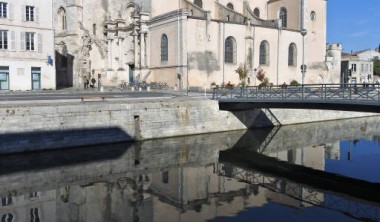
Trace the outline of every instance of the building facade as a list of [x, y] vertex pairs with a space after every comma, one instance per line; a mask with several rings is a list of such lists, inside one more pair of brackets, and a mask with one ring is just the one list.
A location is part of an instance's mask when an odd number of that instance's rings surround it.
[[54, 31], [52, 21], [52, 16], [53, 0], [20, 0], [16, 1], [6, 0], [0, 0], [0, 90], [31, 90], [52, 89], [56, 89], [54, 58]]
[[[303, 63], [307, 65], [305, 83], [322, 83], [339, 82], [341, 66], [326, 60], [326, 0], [263, 0], [259, 1], [247, 0], [232, 1], [228, 0], [211, 1], [193, 0], [162, 0], [158, 1], [146, 0], [123, 1], [111, 0], [100, 1], [80, 0], [56, 0], [54, 4], [53, 14], [56, 33], [55, 38], [57, 77], [57, 85], [61, 87], [73, 86], [81, 87], [85, 78], [100, 78], [101, 83], [106, 86], [115, 86], [124, 81], [129, 82], [133, 81], [166, 82], [169, 86], [184, 89], [195, 87], [209, 87], [212, 82], [219, 84], [230, 82], [237, 85], [242, 82], [235, 71], [240, 65], [247, 67], [248, 76], [244, 81], [250, 85], [258, 85], [255, 76], [258, 70], [262, 69], [271, 83], [276, 84], [288, 83], [295, 79], [301, 83], [302, 77], [300, 67]], [[303, 29], [307, 31], [306, 35], [300, 35]]]
[[364, 50], [359, 52], [349, 53], [342, 53], [341, 71], [341, 75], [344, 82], [342, 83], [372, 83], [376, 82], [374, 75], [374, 64], [373, 59], [379, 56], [378, 52], [370, 50]]

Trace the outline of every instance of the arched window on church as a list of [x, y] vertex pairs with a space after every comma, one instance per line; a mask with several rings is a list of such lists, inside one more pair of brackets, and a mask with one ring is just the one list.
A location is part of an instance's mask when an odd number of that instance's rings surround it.
[[194, 4], [201, 8], [203, 8], [203, 4], [202, 0], [194, 0]]
[[289, 46], [288, 55], [288, 66], [296, 66], [297, 64], [297, 49], [295, 44], [293, 43], [292, 42]]
[[259, 18], [260, 18], [260, 12], [259, 8], [255, 8], [253, 12], [256, 17]]
[[236, 44], [236, 40], [231, 36], [229, 36], [225, 41], [225, 63], [236, 63], [236, 56], [237, 52], [236, 51], [237, 47]]
[[161, 37], [161, 61], [168, 61], [168, 39], [166, 34], [163, 34]]
[[281, 8], [279, 14], [279, 19], [281, 19], [281, 26], [285, 28], [287, 27], [287, 12], [286, 8], [282, 7]]
[[57, 13], [58, 19], [58, 29], [59, 31], [63, 31], [66, 30], [67, 27], [65, 26], [67, 25], [66, 22], [66, 12], [64, 8], [62, 7], [60, 7], [58, 11], [58, 15]]
[[232, 10], [234, 10], [234, 7], [232, 3], [228, 3], [227, 5], [227, 9], [228, 8]]
[[260, 45], [260, 51], [259, 64], [262, 65], [269, 65], [269, 45], [267, 41], [262, 41]]

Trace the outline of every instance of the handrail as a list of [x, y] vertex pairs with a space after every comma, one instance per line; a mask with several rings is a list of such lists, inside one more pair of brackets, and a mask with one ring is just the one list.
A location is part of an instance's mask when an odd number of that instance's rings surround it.
[[337, 101], [367, 102], [372, 103], [380, 103], [380, 84], [307, 84], [309, 85], [289, 86], [275, 86], [265, 87], [251, 86], [245, 87], [223, 88], [215, 88], [213, 91], [213, 95], [212, 99], [217, 100], [225, 99], [242, 100], [290, 100], [313, 101], [321, 100], [330, 102]]

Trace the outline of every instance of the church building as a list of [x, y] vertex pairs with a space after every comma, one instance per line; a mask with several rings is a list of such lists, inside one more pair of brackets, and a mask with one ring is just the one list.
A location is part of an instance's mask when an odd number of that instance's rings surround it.
[[[329, 48], [326, 42], [326, 0], [168, 0], [55, 0], [54, 5], [55, 39], [57, 79], [58, 88], [72, 86], [81, 87], [85, 78], [94, 78], [101, 81], [104, 86], [116, 86], [123, 81], [130, 82], [135, 81], [164, 82], [173, 88], [185, 89], [198, 88], [209, 88], [211, 83], [224, 84], [229, 82], [236, 85], [242, 82], [249, 85], [256, 85], [260, 83], [255, 77], [258, 71], [265, 74], [269, 82], [275, 85], [288, 84], [294, 80], [300, 83], [340, 83], [340, 62], [328, 57], [332, 55], [325, 51]], [[240, 66], [245, 66], [248, 71], [247, 77], [241, 81], [235, 70]], [[300, 66], [305, 63], [306, 70], [303, 77]]]

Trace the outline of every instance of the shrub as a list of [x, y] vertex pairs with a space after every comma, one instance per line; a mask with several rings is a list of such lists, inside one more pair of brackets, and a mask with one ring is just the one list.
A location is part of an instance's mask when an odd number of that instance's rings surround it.
[[299, 82], [293, 79], [290, 83], [290, 86], [299, 86], [300, 85]]

